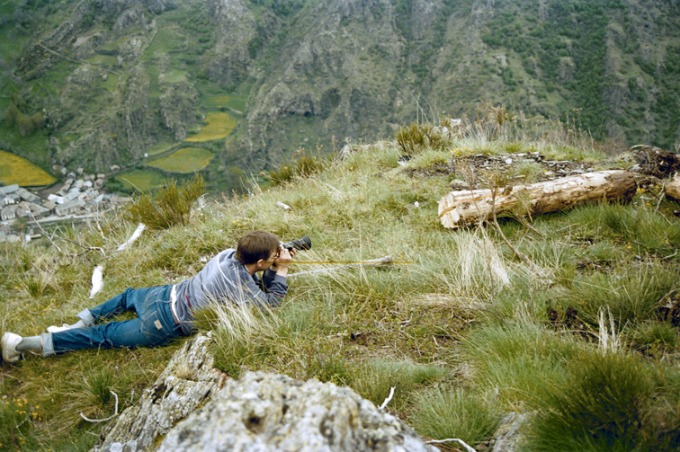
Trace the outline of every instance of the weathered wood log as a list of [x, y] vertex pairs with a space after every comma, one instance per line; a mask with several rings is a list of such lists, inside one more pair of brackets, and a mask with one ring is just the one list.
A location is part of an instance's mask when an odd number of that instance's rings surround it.
[[680, 175], [677, 175], [669, 181], [665, 186], [665, 195], [670, 198], [676, 201], [680, 202]]
[[631, 200], [636, 191], [636, 184], [633, 173], [621, 170], [610, 170], [582, 174], [529, 185], [509, 186], [496, 190], [495, 199], [492, 189], [466, 190], [450, 192], [439, 201], [439, 216], [443, 226], [453, 229], [480, 221], [488, 220], [495, 212], [497, 216], [512, 214], [517, 215], [532, 215], [566, 210], [582, 203], [603, 200], [610, 201], [619, 200], [626, 202]]

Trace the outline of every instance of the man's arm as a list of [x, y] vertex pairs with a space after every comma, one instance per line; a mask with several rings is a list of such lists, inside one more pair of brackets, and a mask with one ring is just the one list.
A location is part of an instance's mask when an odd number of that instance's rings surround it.
[[282, 302], [287, 292], [288, 288], [285, 276], [278, 275], [273, 271], [267, 270], [263, 276], [262, 282], [249, 276], [245, 282], [248, 291], [252, 302], [261, 308], [266, 307], [276, 307]]

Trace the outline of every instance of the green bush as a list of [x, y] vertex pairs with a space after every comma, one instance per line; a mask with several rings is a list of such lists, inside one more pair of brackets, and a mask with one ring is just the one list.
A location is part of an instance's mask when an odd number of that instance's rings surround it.
[[285, 164], [276, 169], [266, 173], [266, 177], [269, 181], [271, 186], [277, 186], [293, 180], [295, 176], [302, 177], [307, 177], [317, 173], [323, 170], [325, 166], [325, 162], [321, 158], [308, 156], [301, 153], [294, 161], [292, 164]]
[[516, 322], [510, 322], [501, 326], [485, 326], [472, 331], [464, 340], [463, 357], [475, 370], [475, 383], [497, 389], [501, 403], [515, 404], [519, 402], [532, 403], [536, 394], [540, 394], [547, 385], [559, 385], [564, 378], [564, 364], [574, 358], [580, 348], [575, 339], [569, 336], [564, 337], [538, 325]]
[[170, 180], [164, 188], [158, 191], [155, 198], [148, 194], [141, 195], [128, 209], [126, 217], [129, 221], [143, 223], [150, 229], [155, 230], [167, 229], [176, 225], [184, 225], [188, 224], [192, 204], [204, 193], [204, 182], [202, 176], [198, 176], [182, 187], [178, 188], [175, 180]]
[[603, 355], [591, 352], [582, 354], [570, 363], [567, 383], [551, 386], [543, 399], [543, 405], [531, 422], [529, 438], [529, 450], [589, 451], [673, 450], [678, 436], [677, 429], [680, 424], [677, 405], [677, 395], [663, 395], [663, 388], [655, 383], [652, 370], [640, 360], [630, 356], [615, 354]]
[[427, 149], [442, 150], [448, 142], [441, 132], [441, 129], [428, 124], [414, 124], [400, 128], [396, 134], [395, 138], [404, 155], [408, 156], [412, 156]]
[[17, 398], [13, 399], [2, 398], [0, 401], [0, 450], [35, 450], [35, 439], [33, 435], [33, 423], [39, 420], [39, 414], [36, 408], [32, 407], [26, 399]]
[[572, 286], [566, 289], [557, 301], [561, 309], [573, 308], [577, 310], [580, 319], [595, 326], [598, 321], [599, 309], [608, 308], [616, 321], [620, 323], [633, 322], [640, 322], [654, 319], [656, 309], [661, 299], [672, 290], [677, 287], [677, 282], [680, 277], [680, 270], [650, 263], [648, 265], [633, 267], [606, 273], [594, 273], [590, 275], [584, 275], [573, 281]]
[[350, 386], [362, 396], [377, 405], [383, 403], [390, 393], [391, 387], [395, 388], [394, 395], [388, 406], [398, 411], [404, 408], [414, 390], [423, 385], [433, 382], [443, 377], [446, 372], [444, 368], [431, 365], [424, 365], [403, 361], [376, 360], [367, 362], [360, 366], [358, 370], [352, 374]]
[[660, 352], [672, 351], [678, 344], [678, 331], [669, 323], [664, 323], [650, 320], [639, 325], [631, 335], [631, 338], [634, 345], [650, 354]]
[[423, 392], [415, 397], [415, 410], [409, 421], [421, 435], [437, 439], [458, 438], [469, 444], [474, 444], [482, 441], [493, 435], [502, 415], [495, 409], [493, 404], [475, 393], [466, 391], [460, 388], [442, 388], [438, 387]]

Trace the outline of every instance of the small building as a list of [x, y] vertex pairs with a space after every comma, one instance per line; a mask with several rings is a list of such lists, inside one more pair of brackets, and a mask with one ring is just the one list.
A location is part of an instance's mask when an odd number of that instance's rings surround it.
[[2, 205], [6, 206], [15, 204], [21, 201], [21, 197], [16, 192], [14, 193], [8, 194], [4, 196], [2, 203]]
[[1, 210], [0, 211], [0, 221], [7, 221], [14, 220], [16, 217], [16, 206], [12, 205], [6, 205], [8, 206], [3, 206]]
[[0, 187], [0, 196], [5, 195], [7, 195], [15, 192], [19, 190], [19, 188], [20, 188], [18, 184], [14, 184], [12, 185]]
[[17, 217], [28, 217], [37, 218], [48, 215], [50, 211], [46, 208], [41, 205], [26, 201], [25, 201], [18, 204], [15, 211]]
[[20, 188], [17, 192], [21, 198], [22, 200], [33, 203], [37, 203], [41, 202], [41, 198], [35, 194], [23, 188]]
[[63, 216], [71, 214], [80, 213], [84, 209], [85, 205], [85, 201], [78, 199], [68, 201], [63, 204], [55, 206], [55, 214], [59, 216]]
[[63, 204], [65, 201], [64, 197], [53, 194], [49, 194], [47, 198], [49, 202], [53, 202], [55, 204]]

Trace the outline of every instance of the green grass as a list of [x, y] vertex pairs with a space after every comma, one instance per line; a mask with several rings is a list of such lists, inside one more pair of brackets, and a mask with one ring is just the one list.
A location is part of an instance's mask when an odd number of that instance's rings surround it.
[[202, 105], [211, 110], [217, 110], [227, 108], [234, 112], [245, 112], [247, 97], [248, 92], [242, 93], [238, 92], [226, 94], [210, 88], [204, 88], [208, 92], [202, 95]]
[[417, 364], [407, 361], [399, 361], [375, 359], [358, 366], [350, 378], [350, 385], [363, 397], [380, 406], [387, 398], [394, 387], [394, 396], [388, 403], [391, 409], [402, 410], [411, 402], [412, 395], [416, 389], [433, 384], [446, 376], [447, 370], [443, 367], [424, 364]]
[[116, 180], [122, 183], [124, 187], [138, 191], [144, 192], [154, 190], [162, 185], [165, 178], [165, 176], [157, 171], [144, 169], [146, 170], [132, 170], [121, 173], [115, 176]]
[[227, 113], [219, 112], [214, 112], [206, 114], [206, 123], [197, 134], [187, 137], [185, 141], [188, 142], [206, 142], [224, 138], [229, 135], [236, 126], [236, 121], [232, 116]]
[[186, 147], [178, 150], [167, 156], [157, 159], [149, 161], [146, 165], [172, 173], [183, 173], [187, 174], [199, 171], [207, 167], [213, 157], [213, 153], [206, 149], [194, 147]]
[[152, 42], [145, 51], [144, 61], [148, 61], [178, 48], [182, 48], [184, 44], [184, 37], [181, 32], [179, 27], [174, 27], [166, 26], [166, 27], [159, 29]]
[[609, 308], [617, 322], [624, 324], [636, 321], [640, 322], [654, 319], [661, 300], [678, 287], [680, 271], [676, 268], [649, 262], [603, 273], [597, 272], [591, 275], [585, 275], [574, 279], [572, 285], [564, 290], [564, 294], [558, 298], [557, 304], [563, 309], [571, 307], [577, 310], [581, 319], [592, 324], [596, 324], [600, 308]]
[[[541, 408], [532, 424], [528, 442], [528, 450], [610, 451], [647, 450], [674, 450], [677, 444], [680, 415], [677, 404], [680, 399], [677, 394], [678, 386], [654, 380], [654, 369], [642, 361], [630, 356], [615, 354], [599, 355], [591, 353], [583, 353], [567, 367], [568, 374], [567, 381], [561, 385], [549, 385], [547, 393], [543, 398]], [[658, 424], [655, 416], [665, 416], [665, 422]], [[649, 409], [658, 413], [649, 417]]]
[[161, 154], [169, 151], [177, 146], [177, 143], [168, 141], [164, 142], [160, 142], [156, 145], [146, 150], [150, 156]]
[[434, 439], [443, 439], [458, 438], [469, 444], [476, 444], [490, 437], [494, 432], [500, 420], [500, 413], [493, 405], [493, 401], [486, 400], [471, 392], [467, 392], [461, 388], [444, 388], [438, 387], [426, 391], [417, 395], [415, 412], [410, 419], [414, 426], [421, 434]]
[[187, 75], [186, 71], [174, 70], [164, 73], [159, 77], [159, 81], [162, 83], [175, 84], [185, 82], [187, 81]]
[[30, 136], [22, 137], [18, 130], [14, 129], [10, 129], [0, 124], [0, 131], [3, 141], [7, 147], [6, 150], [10, 150], [23, 157], [38, 165], [45, 167], [49, 167], [50, 163], [49, 158], [47, 133], [43, 130], [37, 131]]
[[[384, 146], [362, 146], [344, 159], [331, 161], [265, 189], [252, 182], [245, 195], [218, 199], [190, 215], [187, 226], [178, 224], [144, 235], [123, 255], [113, 252], [131, 234], [137, 224], [114, 214], [78, 228], [58, 227], [47, 240], [24, 245], [0, 244], [0, 323], [2, 330], [35, 335], [49, 325], [73, 320], [74, 314], [125, 289], [180, 281], [198, 272], [206, 258], [234, 244], [244, 232], [255, 229], [270, 230], [286, 240], [309, 234], [314, 248], [299, 253], [289, 272], [290, 291], [284, 305], [270, 312], [233, 309], [207, 312], [199, 327], [216, 331], [215, 365], [235, 378], [248, 369], [282, 373], [301, 379], [315, 378], [349, 386], [378, 406], [395, 387], [394, 397], [384, 409], [414, 426], [420, 434], [433, 438], [458, 437], [477, 447], [492, 435], [501, 417], [513, 411], [526, 415], [523, 450], [608, 449], [665, 450], [677, 443], [680, 341], [677, 328], [663, 310], [678, 294], [678, 218], [668, 214], [677, 204], [648, 205], [641, 192], [627, 205], [593, 205], [519, 222], [504, 218], [500, 225], [512, 248], [493, 227], [445, 230], [437, 219], [438, 200], [449, 191], [450, 174], [431, 169], [465, 155], [524, 149], [559, 150], [561, 143], [497, 137], [455, 139], [450, 150], [422, 149], [405, 167], [399, 164], [402, 151], [395, 142]], [[103, 426], [84, 424], [77, 413], [83, 411], [88, 417], [106, 417], [112, 413], [111, 389], [118, 394], [124, 409], [137, 401], [140, 393], [154, 381], [182, 340], [168, 347], [151, 349], [88, 351], [45, 360], [32, 356], [14, 366], [3, 365], [0, 392], [7, 395], [0, 407], [0, 442], [14, 449], [85, 449], [93, 446]], [[105, 263], [104, 290], [93, 300], [87, 299], [92, 266]], [[146, 186], [160, 185], [163, 179], [155, 170], [135, 171], [120, 176]], [[390, 255], [395, 263], [382, 267], [341, 265]], [[27, 419], [14, 401], [23, 399], [40, 417]], [[598, 154], [590, 147], [580, 152], [589, 159]], [[613, 324], [600, 318], [600, 313], [611, 313]], [[275, 204], [280, 201], [292, 207], [285, 211]], [[530, 177], [536, 168], [519, 168]]]

